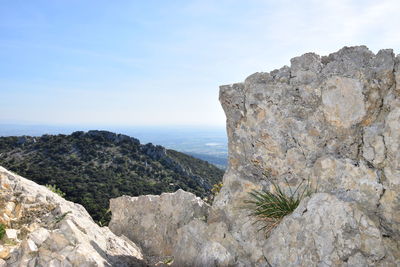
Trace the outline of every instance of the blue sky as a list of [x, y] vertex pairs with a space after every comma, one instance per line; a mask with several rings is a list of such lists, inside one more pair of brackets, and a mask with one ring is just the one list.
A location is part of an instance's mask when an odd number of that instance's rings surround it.
[[19, 123], [65, 125], [195, 125], [224, 126], [225, 117], [218, 101], [218, 86], [244, 80], [249, 75], [258, 71], [269, 71], [289, 64], [290, 58], [311, 51], [324, 55], [337, 50], [346, 45], [366, 44], [375, 53], [381, 48], [393, 48], [397, 54], [400, 50], [400, 2], [396, 0], [370, 1], [302, 1], [219, 0], [183, 1], [91, 1], [59, 0], [37, 1], [0, 0], [0, 123]]

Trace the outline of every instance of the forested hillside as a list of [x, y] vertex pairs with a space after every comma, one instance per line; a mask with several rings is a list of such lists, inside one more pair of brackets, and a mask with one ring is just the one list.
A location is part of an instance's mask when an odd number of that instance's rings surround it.
[[223, 171], [209, 163], [179, 152], [150, 144], [141, 145], [139, 140], [127, 136], [104, 131], [90, 131], [88, 132], [76, 132], [70, 135], [44, 135], [40, 137], [0, 137], [0, 165], [13, 171], [40, 184], [48, 184], [55, 185], [65, 193], [67, 199], [81, 204], [85, 207], [95, 220], [104, 223], [108, 222], [109, 218], [107, 211], [109, 203], [109, 199], [123, 195], [135, 196], [145, 194], [159, 194], [163, 192], [173, 192], [180, 188], [202, 197], [208, 196], [211, 187], [222, 180]]

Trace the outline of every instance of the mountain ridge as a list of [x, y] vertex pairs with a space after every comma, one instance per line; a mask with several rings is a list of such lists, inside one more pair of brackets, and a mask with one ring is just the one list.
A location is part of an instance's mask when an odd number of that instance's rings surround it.
[[82, 204], [96, 220], [102, 223], [108, 222], [108, 199], [123, 195], [159, 194], [163, 192], [173, 192], [179, 189], [183, 189], [205, 198], [209, 193], [212, 185], [221, 181], [223, 171], [209, 163], [185, 154], [153, 144], [141, 144], [138, 139], [122, 134], [118, 134], [107, 131], [92, 130], [87, 132], [79, 131], [75, 132], [70, 135], [43, 135], [39, 137], [22, 136], [18, 137], [0, 137], [0, 164], [15, 172], [41, 184], [50, 184], [55, 185], [65, 192], [67, 199]]

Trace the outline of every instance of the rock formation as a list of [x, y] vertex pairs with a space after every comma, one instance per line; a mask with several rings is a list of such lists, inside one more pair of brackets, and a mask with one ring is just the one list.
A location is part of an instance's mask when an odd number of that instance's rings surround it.
[[177, 230], [188, 223], [195, 218], [206, 222], [209, 206], [193, 194], [179, 189], [176, 193], [164, 193], [159, 196], [151, 195], [132, 197], [124, 196], [110, 200], [110, 208], [112, 211], [113, 220], [109, 224], [110, 229], [117, 235], [123, 234], [142, 247], [147, 256], [168, 256], [172, 255], [173, 246], [177, 241]]
[[[308, 203], [302, 203], [305, 212], [299, 214], [299, 209], [281, 223], [261, 245], [264, 249], [262, 255], [274, 266], [341, 266], [356, 262], [361, 266], [392, 265], [399, 264], [400, 218], [398, 214], [400, 207], [400, 173], [398, 169], [400, 162], [400, 91], [399, 56], [395, 57], [392, 50], [381, 50], [376, 55], [363, 46], [357, 47], [346, 47], [326, 57], [310, 53], [292, 59], [290, 68], [286, 67], [267, 73], [257, 73], [250, 76], [242, 83], [221, 87], [220, 98], [227, 116], [227, 126], [229, 138], [230, 166], [224, 178], [224, 186], [213, 207], [217, 216], [224, 217], [239, 240], [256, 242], [253, 235], [240, 230], [247, 227], [243, 213], [236, 211], [249, 189], [269, 186], [260, 172], [267, 170], [275, 181], [284, 185], [285, 178], [294, 187], [308, 179], [317, 192], [330, 195], [313, 194]], [[255, 255], [260, 247], [243, 245], [250, 255]]]
[[[220, 87], [220, 100], [227, 117], [227, 129], [229, 140], [229, 166], [223, 180], [224, 184], [207, 215], [207, 221], [197, 218], [174, 220], [174, 231], [153, 231], [159, 241], [146, 245], [146, 249], [159, 254], [167, 253], [174, 256], [174, 266], [310, 266], [400, 266], [400, 57], [394, 55], [392, 50], [381, 50], [376, 55], [364, 46], [344, 48], [323, 58], [311, 52], [292, 59], [291, 66], [267, 73], [256, 73], [248, 77], [244, 82]], [[252, 189], [269, 189], [272, 180], [286, 190], [307, 182], [315, 193], [304, 199], [293, 213], [287, 216], [266, 238], [243, 205]], [[153, 199], [158, 203], [136, 199], [130, 199], [128, 216], [141, 227], [147, 223], [168, 224], [171, 216], [164, 214], [157, 218], [157, 222], [151, 222], [154, 205], [160, 211], [171, 205], [162, 203], [161, 198]], [[118, 226], [122, 214], [117, 210], [128, 207], [128, 199], [113, 200], [111, 228], [126, 234], [131, 230]], [[136, 231], [130, 238], [145, 243], [150, 231]], [[176, 210], [187, 209], [187, 205], [176, 203]], [[270, 175], [268, 180], [264, 175], [265, 171]], [[141, 208], [140, 215], [134, 213]], [[173, 240], [165, 245], [167, 240]]]
[[0, 223], [6, 227], [6, 234], [0, 242], [0, 266], [7, 266], [14, 267], [27, 266], [31, 267], [44, 266], [146, 266], [140, 249], [131, 241], [123, 236], [118, 237], [106, 227], [99, 227], [82, 206], [65, 200], [45, 187], [14, 174], [0, 167]]

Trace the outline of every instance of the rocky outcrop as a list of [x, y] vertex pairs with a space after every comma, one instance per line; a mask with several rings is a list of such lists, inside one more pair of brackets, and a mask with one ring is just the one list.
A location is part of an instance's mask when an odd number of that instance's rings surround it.
[[[308, 53], [291, 60], [291, 65], [268, 73], [256, 73], [248, 77], [244, 82], [220, 87], [220, 100], [227, 117], [227, 129], [229, 141], [229, 166], [223, 180], [224, 186], [216, 198], [205, 221], [194, 218], [183, 225], [178, 225], [171, 247], [175, 266], [299, 266], [400, 266], [400, 149], [400, 56], [395, 57], [392, 50], [382, 50], [375, 54], [363, 46], [355, 47], [346, 47], [328, 56], [321, 57], [313, 53]], [[286, 191], [301, 184], [309, 184], [314, 193], [302, 201], [294, 213], [287, 216], [266, 238], [243, 205], [249, 197], [248, 193], [254, 189], [269, 189], [272, 180]], [[141, 223], [148, 217], [147, 206], [141, 206], [143, 211]], [[114, 213], [126, 204], [112, 207]], [[262, 174], [269, 173], [269, 180]]]
[[114, 266], [146, 266], [140, 249], [131, 241], [123, 236], [119, 237], [114, 234], [106, 227], [99, 227], [92, 219], [82, 206], [65, 200], [45, 187], [14, 174], [0, 167], [0, 223], [6, 227], [6, 234], [0, 242], [0, 266]]
[[[264, 257], [274, 266], [338, 266], [357, 261], [360, 266], [391, 265], [399, 264], [399, 219], [397, 215], [400, 207], [399, 190], [399, 133], [400, 119], [399, 76], [398, 71], [400, 60], [391, 50], [381, 50], [375, 55], [364, 46], [356, 47], [346, 47], [326, 57], [310, 53], [291, 59], [291, 67], [286, 67], [267, 73], [257, 73], [250, 76], [242, 83], [221, 87], [220, 99], [227, 116], [227, 127], [229, 139], [229, 168], [224, 178], [224, 187], [213, 205], [214, 215], [223, 218], [249, 255]], [[283, 187], [295, 187], [303, 181], [309, 181], [315, 191], [330, 195], [312, 195], [307, 205], [307, 214], [299, 215], [300, 208], [271, 233], [270, 237], [261, 243], [253, 234], [240, 230], [247, 226], [241, 212], [237, 211], [250, 189], [268, 187], [270, 182], [260, 174], [265, 171], [269, 172], [272, 179]], [[244, 240], [252, 240], [249, 247]]]
[[159, 161], [164, 165], [173, 170], [180, 175], [189, 177], [193, 182], [208, 191], [212, 188], [212, 184], [210, 184], [207, 180], [202, 177], [198, 175], [193, 174], [191, 168], [182, 164], [172, 156], [169, 154], [167, 149], [159, 145], [154, 145], [151, 143], [140, 146], [140, 150], [145, 154], [151, 158], [155, 160]]

